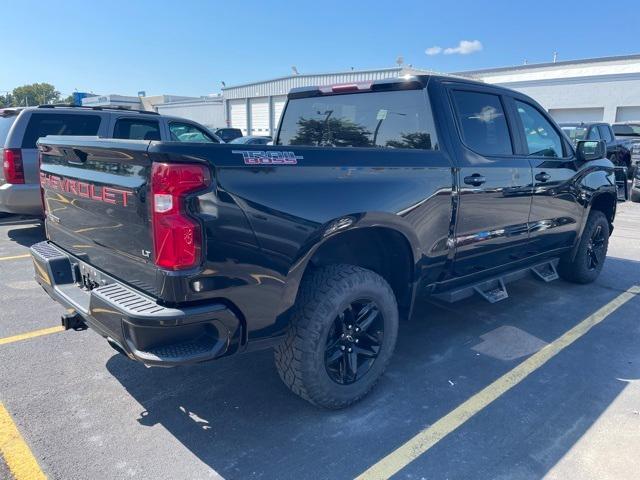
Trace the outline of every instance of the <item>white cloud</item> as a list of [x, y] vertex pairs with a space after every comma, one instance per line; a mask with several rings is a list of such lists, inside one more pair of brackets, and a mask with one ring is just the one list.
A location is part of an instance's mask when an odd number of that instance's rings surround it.
[[482, 43], [478, 40], [474, 40], [470, 41], [466, 40], [460, 40], [458, 47], [452, 47], [444, 49], [443, 53], [447, 55], [450, 54], [458, 54], [465, 55], [480, 51], [483, 49]]
[[426, 49], [424, 54], [431, 56], [442, 54], [448, 55], [455, 54], [465, 55], [480, 51], [484, 48], [482, 44], [479, 40], [461, 40], [457, 47], [453, 47], [443, 48], [439, 46], [434, 46]]

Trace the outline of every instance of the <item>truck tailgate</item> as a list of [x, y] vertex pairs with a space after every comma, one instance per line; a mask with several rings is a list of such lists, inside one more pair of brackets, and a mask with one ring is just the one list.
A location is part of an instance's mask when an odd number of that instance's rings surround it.
[[151, 164], [147, 151], [150, 141], [108, 140], [108, 148], [100, 148], [103, 141], [95, 137], [48, 137], [40, 144], [41, 156], [40, 182], [42, 187], [46, 213], [46, 226], [49, 239], [93, 267], [107, 271], [112, 275], [153, 294], [158, 294], [155, 288], [157, 268], [152, 259], [153, 243], [148, 195], [148, 187]]

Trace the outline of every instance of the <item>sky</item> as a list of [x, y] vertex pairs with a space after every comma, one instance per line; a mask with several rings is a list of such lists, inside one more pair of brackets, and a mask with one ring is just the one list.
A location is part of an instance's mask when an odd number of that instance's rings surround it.
[[399, 56], [414, 67], [449, 72], [552, 61], [554, 50], [562, 60], [640, 53], [640, 43], [631, 14], [637, 10], [637, 1], [617, 0], [614, 6], [598, 1], [491, 1], [367, 0], [275, 1], [135, 0], [84, 1], [66, 0], [0, 0], [0, 95], [20, 85], [37, 82], [50, 82], [65, 96], [76, 90], [104, 94], [135, 95], [139, 92], [197, 96], [219, 92], [222, 80], [228, 86], [290, 75], [294, 65], [301, 74], [392, 67]]

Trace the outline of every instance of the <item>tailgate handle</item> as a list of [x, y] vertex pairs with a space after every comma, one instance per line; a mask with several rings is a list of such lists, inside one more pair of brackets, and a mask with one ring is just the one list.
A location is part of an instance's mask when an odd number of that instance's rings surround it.
[[79, 161], [73, 160], [68, 160], [69, 163], [82, 164], [86, 162], [88, 155], [87, 153], [81, 150], [77, 149], [73, 149], [73, 153], [74, 153], [78, 160]]

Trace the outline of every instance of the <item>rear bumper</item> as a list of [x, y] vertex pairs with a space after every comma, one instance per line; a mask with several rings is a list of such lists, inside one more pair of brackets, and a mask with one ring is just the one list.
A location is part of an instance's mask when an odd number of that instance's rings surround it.
[[30, 215], [41, 215], [43, 211], [39, 184], [4, 184], [0, 186], [0, 212]]
[[[90, 327], [132, 358], [148, 365], [171, 366], [203, 362], [234, 353], [239, 349], [242, 337], [241, 322], [231, 310], [221, 303], [175, 308], [164, 307], [151, 298], [125, 285], [104, 273], [96, 270], [49, 242], [41, 242], [30, 247], [34, 264], [36, 280], [54, 300], [78, 313]], [[98, 286], [90, 290], [82, 287], [82, 277], [88, 275]]]

